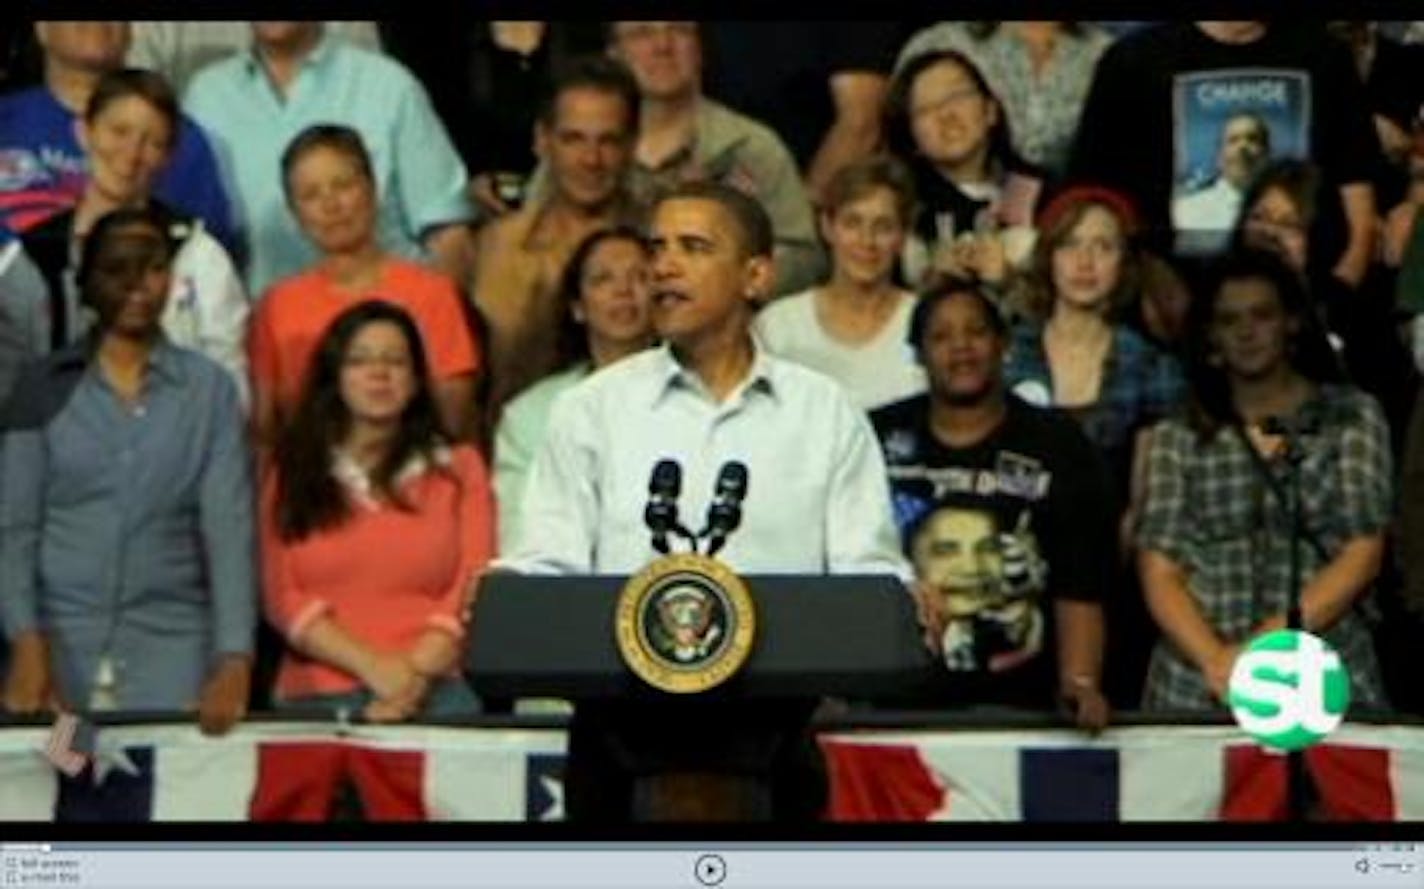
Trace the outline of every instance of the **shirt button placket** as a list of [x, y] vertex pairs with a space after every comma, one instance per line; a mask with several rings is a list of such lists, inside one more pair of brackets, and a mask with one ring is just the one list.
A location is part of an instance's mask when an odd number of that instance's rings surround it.
[[705, 466], [710, 466], [717, 453], [718, 431], [725, 415], [719, 411], [712, 415], [706, 425], [700, 444], [700, 452], [697, 457], [699, 464]]
[[120, 432], [121, 445], [119, 471], [115, 486], [117, 497], [116, 508], [113, 512], [115, 524], [112, 530], [111, 570], [109, 589], [108, 616], [105, 650], [111, 657], [117, 671], [122, 661], [121, 653], [123, 648], [120, 640], [123, 606], [128, 586], [127, 552], [125, 543], [131, 536], [140, 514], [139, 499], [142, 494], [142, 484], [136, 458], [146, 424], [147, 406], [140, 401], [128, 412]]

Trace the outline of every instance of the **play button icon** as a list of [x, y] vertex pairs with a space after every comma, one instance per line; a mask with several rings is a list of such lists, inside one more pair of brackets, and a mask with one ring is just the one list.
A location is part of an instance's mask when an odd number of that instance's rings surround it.
[[709, 854], [700, 856], [695, 862], [694, 875], [697, 882], [703, 886], [710, 887], [717, 887], [725, 880], [727, 871], [725, 862], [720, 856]]

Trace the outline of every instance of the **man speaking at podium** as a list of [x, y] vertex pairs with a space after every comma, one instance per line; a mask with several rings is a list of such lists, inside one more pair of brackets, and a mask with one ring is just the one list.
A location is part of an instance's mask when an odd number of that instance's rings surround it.
[[[685, 506], [698, 516], [706, 510], [721, 468], [735, 460], [745, 465], [749, 478], [740, 527], [718, 555], [737, 573], [894, 574], [910, 582], [914, 575], [900, 552], [882, 454], [868, 419], [831, 378], [776, 358], [760, 348], [749, 332], [756, 302], [773, 292], [772, 228], [758, 201], [728, 186], [696, 181], [679, 187], [656, 204], [651, 221], [653, 320], [663, 345], [609, 366], [563, 394], [552, 408], [545, 445], [532, 467], [525, 494], [523, 534], [499, 566], [522, 573], [631, 575], [658, 556], [643, 521], [651, 470], [665, 460], [680, 464]], [[694, 699], [661, 700], [636, 732], [624, 731], [639, 702], [581, 703], [571, 726], [566, 803], [571, 820], [627, 820], [633, 804], [632, 762], [664, 761], [674, 771], [739, 771], [771, 784], [771, 816], [778, 820], [814, 819], [824, 803], [824, 780], [814, 742], [803, 728], [815, 701], [753, 703]]]

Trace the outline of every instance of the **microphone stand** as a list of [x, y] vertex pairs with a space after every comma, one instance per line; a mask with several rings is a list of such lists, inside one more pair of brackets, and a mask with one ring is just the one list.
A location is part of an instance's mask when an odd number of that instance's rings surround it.
[[[1286, 621], [1287, 630], [1303, 631], [1302, 596], [1302, 571], [1299, 542], [1302, 526], [1300, 479], [1300, 468], [1304, 455], [1299, 445], [1297, 429], [1287, 424], [1283, 430], [1287, 476], [1286, 491], [1288, 496], [1289, 546], [1289, 600]], [[1288, 751], [1288, 819], [1296, 823], [1305, 822], [1310, 794], [1310, 779], [1305, 766], [1304, 752], [1300, 750]]]

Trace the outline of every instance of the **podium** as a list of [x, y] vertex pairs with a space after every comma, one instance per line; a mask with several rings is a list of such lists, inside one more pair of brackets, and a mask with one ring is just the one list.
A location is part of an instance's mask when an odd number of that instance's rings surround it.
[[743, 575], [756, 610], [756, 638], [742, 670], [717, 688], [697, 694], [669, 694], [647, 685], [624, 664], [614, 635], [617, 604], [626, 576], [543, 576], [496, 573], [485, 576], [473, 613], [466, 667], [475, 690], [488, 697], [562, 697], [576, 702], [574, 722], [614, 736], [624, 768], [635, 774], [632, 808], [636, 820], [762, 820], [770, 816], [767, 752], [777, 748], [775, 736], [804, 731], [817, 702], [824, 697], [875, 698], [913, 687], [939, 667], [922, 643], [912, 597], [897, 578], [880, 575]]

